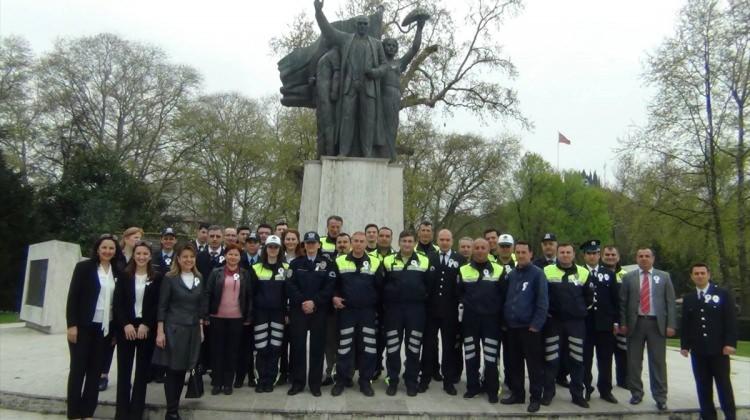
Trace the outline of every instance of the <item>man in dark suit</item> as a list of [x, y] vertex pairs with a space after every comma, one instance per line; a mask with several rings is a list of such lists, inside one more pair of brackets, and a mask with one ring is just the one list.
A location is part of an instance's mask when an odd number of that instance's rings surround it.
[[430, 267], [435, 267], [431, 274], [430, 289], [428, 290], [427, 313], [427, 319], [424, 337], [424, 347], [422, 357], [419, 392], [426, 391], [433, 376], [438, 357], [438, 330], [441, 334], [442, 350], [443, 390], [450, 395], [456, 395], [455, 383], [458, 383], [460, 377], [458, 365], [463, 362], [458, 350], [460, 341], [458, 315], [458, 297], [456, 291], [459, 267], [466, 263], [465, 257], [451, 250], [453, 243], [452, 233], [446, 229], [438, 231], [437, 241], [440, 250], [430, 256]]
[[620, 311], [621, 333], [627, 337], [628, 355], [628, 387], [631, 393], [631, 404], [639, 404], [643, 397], [642, 368], [644, 342], [648, 349], [649, 376], [652, 395], [660, 411], [667, 411], [666, 338], [675, 336], [676, 322], [675, 294], [669, 273], [653, 268], [654, 258], [653, 250], [649, 248], [642, 248], [637, 251], [636, 259], [639, 268], [624, 275], [620, 290]]
[[713, 385], [715, 381], [721, 407], [726, 419], [736, 419], [735, 405], [730, 376], [730, 355], [736, 354], [737, 336], [737, 325], [735, 303], [729, 291], [710, 282], [710, 269], [705, 263], [692, 264], [690, 277], [697, 289], [684, 295], [683, 300], [681, 323], [681, 354], [685, 357], [691, 356], [692, 367], [696, 383], [702, 419], [711, 420], [718, 418], [713, 399]]
[[170, 271], [171, 265], [174, 259], [174, 249], [176, 242], [176, 234], [173, 228], [169, 227], [166, 227], [161, 234], [160, 242], [161, 248], [160, 252], [156, 254], [155, 264], [159, 272], [163, 275]]
[[222, 244], [223, 238], [223, 229], [217, 225], [213, 225], [208, 228], [208, 245], [205, 251], [199, 253], [196, 257], [196, 267], [204, 279], [207, 279], [212, 270], [217, 267], [224, 265], [224, 255], [225, 251]]

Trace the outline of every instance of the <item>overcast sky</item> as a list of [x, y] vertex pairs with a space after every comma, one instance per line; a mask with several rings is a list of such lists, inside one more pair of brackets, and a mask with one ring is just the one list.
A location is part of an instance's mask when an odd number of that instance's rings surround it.
[[[652, 92], [644, 86], [641, 76], [646, 55], [671, 33], [684, 0], [642, 0], [620, 1], [584, 0], [528, 0], [520, 14], [506, 22], [499, 35], [506, 52], [517, 66], [519, 77], [511, 83], [519, 92], [522, 112], [536, 125], [533, 131], [520, 131], [515, 125], [497, 121], [482, 125], [471, 115], [459, 115], [444, 122], [447, 130], [459, 132], [476, 132], [487, 135], [509, 130], [519, 133], [525, 150], [539, 153], [555, 166], [557, 158], [557, 131], [563, 132], [573, 145], [560, 147], [560, 167], [602, 171], [605, 165], [610, 175], [615, 166], [613, 149], [630, 128], [645, 123], [646, 106]], [[313, 12], [312, 0], [188, 0], [0, 0], [0, 35], [19, 35], [28, 39], [37, 55], [49, 50], [56, 38], [112, 32], [128, 39], [151, 43], [164, 49], [174, 61], [196, 67], [204, 77], [204, 92], [236, 91], [255, 97], [277, 93], [280, 85], [274, 57], [268, 46], [269, 39], [280, 34], [299, 11]], [[324, 7], [332, 17], [342, 0], [327, 0]], [[461, 7], [463, 0], [449, 0], [451, 7]], [[444, 119], [437, 111], [436, 118]]]

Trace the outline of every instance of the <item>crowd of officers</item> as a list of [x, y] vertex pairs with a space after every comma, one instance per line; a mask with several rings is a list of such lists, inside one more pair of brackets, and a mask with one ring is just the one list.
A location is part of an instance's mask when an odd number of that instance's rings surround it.
[[[528, 413], [552, 402], [558, 384], [568, 388], [574, 405], [586, 408], [594, 390], [608, 403], [618, 403], [612, 392], [613, 383], [626, 389], [626, 340], [619, 325], [620, 311], [619, 285], [624, 274], [617, 249], [594, 239], [581, 244], [584, 265], [576, 264], [576, 249], [571, 243], [559, 242], [552, 232], [541, 238], [542, 255], [533, 259], [532, 245], [488, 228], [482, 238], [461, 238], [455, 251], [453, 235], [447, 228], [434, 233], [431, 222], [422, 222], [415, 233], [404, 231], [398, 235], [398, 250], [392, 249], [392, 229], [369, 224], [363, 231], [344, 234], [342, 217], [330, 216], [324, 237], [310, 231], [302, 235], [282, 222], [273, 228], [263, 223], [256, 230], [200, 225], [196, 239], [177, 247], [173, 228], [163, 230], [160, 248], [150, 260], [159, 273], [173, 272], [183, 249], [194, 250], [196, 271], [205, 282], [191, 284], [200, 290], [201, 342], [197, 370], [211, 373], [211, 394], [228, 394], [247, 383], [259, 393], [272, 392], [275, 386], [289, 383], [288, 396], [308, 389], [315, 396], [321, 396], [321, 386], [332, 385], [330, 394], [337, 397], [354, 384], [355, 370], [360, 393], [373, 397], [372, 381], [384, 378], [387, 396], [397, 395], [401, 380], [409, 397], [425, 392], [433, 381], [442, 383], [443, 392], [455, 396], [462, 372], [466, 373], [465, 399], [485, 394], [490, 403], [526, 404], [525, 367], [529, 378]], [[165, 386], [168, 402], [168, 418], [178, 418], [179, 396]], [[156, 322], [162, 323], [168, 318], [164, 295], [160, 296]], [[596, 384], [591, 372], [595, 354], [598, 374]], [[156, 347], [166, 347], [163, 333]], [[613, 359], [616, 365], [614, 382], [612, 376]], [[184, 382], [184, 369], [178, 371]], [[160, 380], [158, 370], [152, 379]], [[500, 381], [501, 353], [503, 374]]]

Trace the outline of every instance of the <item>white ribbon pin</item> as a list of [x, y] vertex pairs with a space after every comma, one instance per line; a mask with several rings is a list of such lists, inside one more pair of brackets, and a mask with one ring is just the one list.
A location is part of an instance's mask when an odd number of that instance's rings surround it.
[[659, 284], [660, 280], [660, 277], [658, 276], [654, 276], [653, 279], [655, 283], [655, 284]]
[[235, 273], [233, 276], [234, 280], [237, 281], [241, 278], [240, 277], [239, 273]]
[[715, 303], [719, 303], [720, 299], [718, 295], [714, 295], [712, 298], [713, 302]]

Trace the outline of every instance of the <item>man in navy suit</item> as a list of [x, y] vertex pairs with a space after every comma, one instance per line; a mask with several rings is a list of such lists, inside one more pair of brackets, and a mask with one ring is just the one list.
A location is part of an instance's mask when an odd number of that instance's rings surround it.
[[705, 420], [717, 419], [717, 414], [713, 399], [713, 386], [715, 382], [718, 393], [720, 405], [726, 419], [735, 419], [736, 415], [734, 397], [730, 377], [730, 355], [736, 354], [737, 336], [737, 325], [735, 304], [730, 292], [710, 281], [710, 268], [704, 263], [692, 264], [690, 276], [697, 289], [684, 295], [683, 300], [681, 324], [681, 354], [685, 357], [691, 356], [692, 367], [695, 379], [700, 408], [701, 418]]

